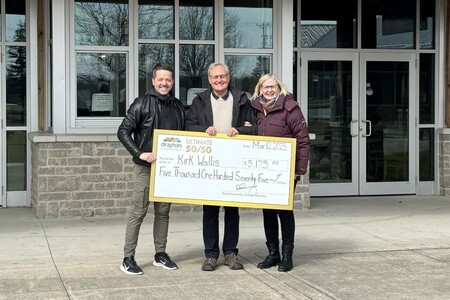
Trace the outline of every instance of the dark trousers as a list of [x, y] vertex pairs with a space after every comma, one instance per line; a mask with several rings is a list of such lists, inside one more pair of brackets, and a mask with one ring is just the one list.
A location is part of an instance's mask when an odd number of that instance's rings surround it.
[[[220, 206], [213, 206], [203, 205], [203, 237], [205, 250], [204, 250], [206, 258], [213, 258], [218, 259], [220, 254], [219, 245], [219, 218]], [[223, 254], [226, 255], [233, 253], [238, 254], [237, 246], [239, 237], [239, 211], [237, 207], [224, 207], [225, 212], [224, 221], [224, 234], [222, 248]]]
[[263, 215], [264, 229], [267, 243], [274, 244], [279, 244], [279, 231], [278, 216], [280, 221], [283, 245], [294, 245], [295, 229], [295, 222], [294, 215], [292, 210], [283, 210], [263, 209]]

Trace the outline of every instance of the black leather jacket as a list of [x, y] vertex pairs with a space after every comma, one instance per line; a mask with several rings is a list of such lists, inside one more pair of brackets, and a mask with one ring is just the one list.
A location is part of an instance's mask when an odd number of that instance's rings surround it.
[[150, 166], [151, 164], [138, 158], [144, 152], [152, 152], [153, 138], [153, 130], [158, 128], [158, 113], [162, 105], [170, 106], [173, 111], [173, 116], [176, 120], [177, 126], [171, 130], [183, 130], [185, 122], [185, 110], [181, 101], [174, 97], [172, 91], [166, 96], [159, 95], [152, 87], [151, 90], [143, 96], [136, 98], [128, 110], [126, 115], [118, 129], [117, 136], [120, 141], [133, 157], [133, 161], [137, 164], [145, 166]]

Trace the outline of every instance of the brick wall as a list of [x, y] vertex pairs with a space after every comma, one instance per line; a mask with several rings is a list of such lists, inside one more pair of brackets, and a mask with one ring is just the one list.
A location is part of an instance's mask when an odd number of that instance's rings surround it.
[[[30, 134], [31, 146], [31, 205], [37, 216], [41, 218], [54, 218], [68, 216], [88, 217], [127, 214], [130, 208], [134, 176], [134, 165], [128, 152], [118, 141], [116, 135], [57, 135], [39, 132]], [[295, 209], [308, 208], [310, 203], [308, 177], [304, 176], [297, 186], [294, 204]], [[173, 204], [172, 211], [200, 211], [202, 206]]]

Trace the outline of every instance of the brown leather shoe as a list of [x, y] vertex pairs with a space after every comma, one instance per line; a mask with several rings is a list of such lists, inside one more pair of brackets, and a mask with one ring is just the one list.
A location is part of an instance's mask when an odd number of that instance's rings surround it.
[[202, 267], [202, 271], [214, 271], [216, 269], [217, 265], [217, 260], [214, 258], [208, 258], [203, 262]]
[[225, 263], [224, 263], [227, 267], [228, 265], [230, 269], [235, 270], [239, 270], [243, 269], [243, 265], [240, 261], [236, 254], [232, 253], [225, 256]]

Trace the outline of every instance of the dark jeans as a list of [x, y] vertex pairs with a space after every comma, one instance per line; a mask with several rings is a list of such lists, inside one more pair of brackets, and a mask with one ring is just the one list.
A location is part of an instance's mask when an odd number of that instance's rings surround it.
[[[213, 206], [203, 205], [203, 237], [205, 249], [204, 251], [207, 258], [213, 258], [218, 259], [220, 254], [219, 245], [219, 218], [220, 206]], [[224, 207], [225, 212], [224, 221], [224, 234], [222, 248], [223, 254], [226, 255], [233, 253], [238, 254], [237, 246], [239, 237], [239, 211], [237, 207]]]
[[263, 218], [265, 234], [267, 243], [275, 244], [273, 243], [279, 243], [279, 233], [278, 216], [280, 220], [283, 245], [294, 245], [295, 229], [295, 222], [294, 215], [292, 210], [283, 210], [263, 209]]

